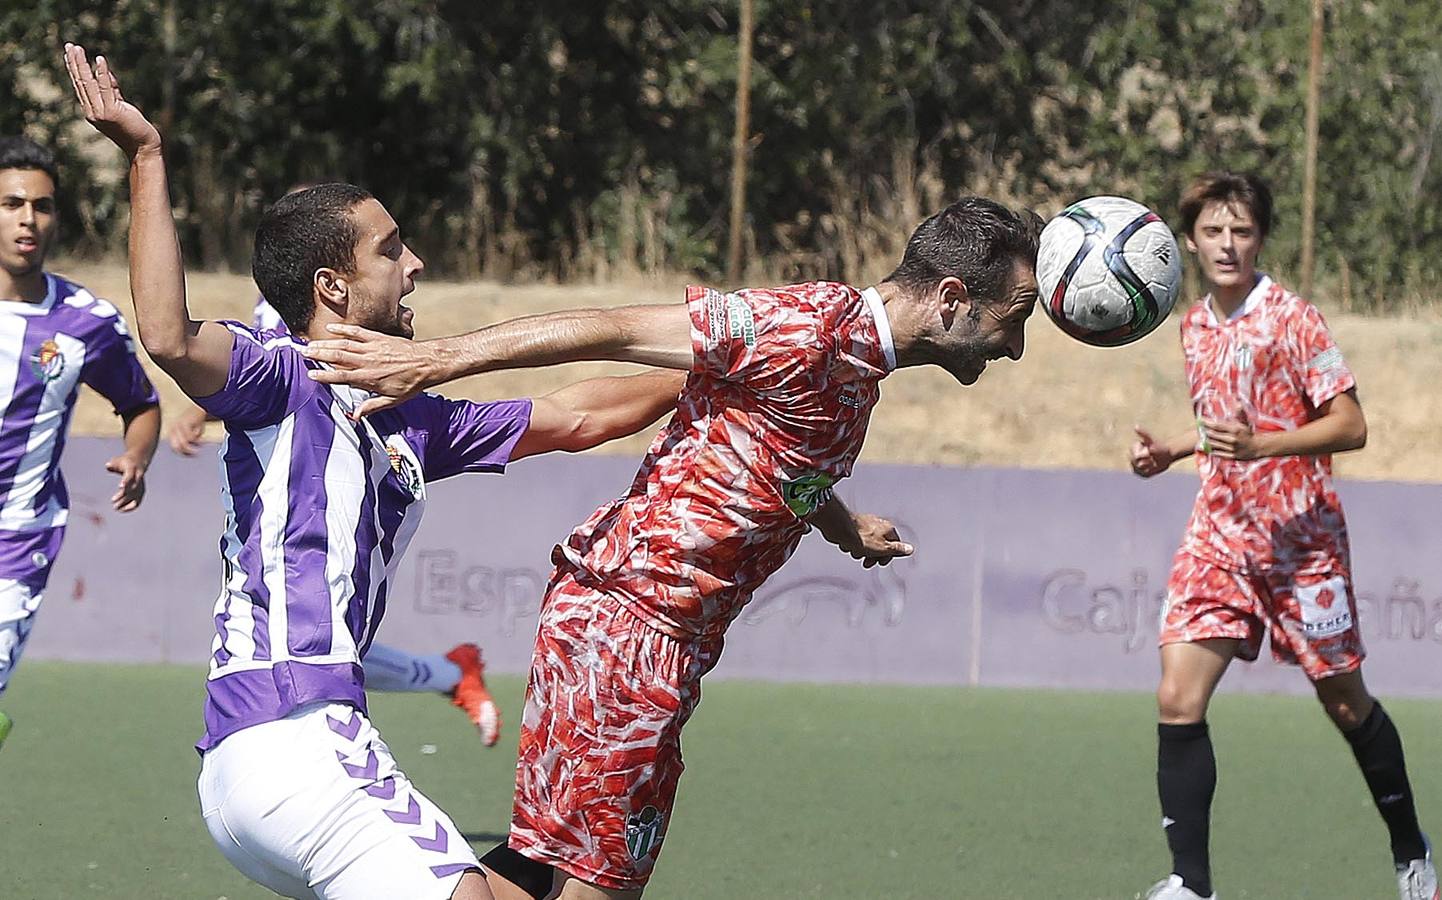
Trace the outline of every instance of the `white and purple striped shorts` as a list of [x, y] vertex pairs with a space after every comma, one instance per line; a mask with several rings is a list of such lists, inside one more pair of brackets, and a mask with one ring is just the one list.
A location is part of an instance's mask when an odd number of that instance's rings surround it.
[[305, 705], [283, 719], [241, 729], [204, 754], [198, 786], [202, 812], [210, 834], [227, 859], [248, 878], [284, 896], [309, 900], [365, 900], [403, 897], [418, 900], [448, 900], [466, 869], [480, 869], [476, 856], [448, 816], [410, 784], [369, 719], [349, 705], [324, 702]]

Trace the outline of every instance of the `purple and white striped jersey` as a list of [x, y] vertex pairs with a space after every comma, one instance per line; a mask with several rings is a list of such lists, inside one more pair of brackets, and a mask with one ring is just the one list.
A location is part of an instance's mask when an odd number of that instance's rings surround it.
[[358, 421], [351, 414], [370, 394], [347, 387], [318, 384], [306, 372], [318, 366], [298, 353], [296, 339], [227, 322], [235, 338], [227, 384], [220, 392], [196, 401], [227, 426], [220, 457], [226, 525], [221, 544], [225, 575], [214, 618], [216, 627], [205, 711], [206, 734], [197, 747], [203, 752], [239, 729], [281, 718], [303, 704], [321, 700], [345, 702], [366, 710], [361, 661], [384, 614], [389, 583], [420, 521], [428, 483], [464, 472], [502, 472], [530, 420], [530, 400], [473, 403], [426, 394]]
[[4, 405], [0, 427], [0, 578], [16, 579], [41, 590], [59, 550], [68, 516], [68, 494], [59, 464], [80, 384], [86, 384], [109, 400], [119, 415], [159, 403], [157, 393], [138, 361], [126, 325], [116, 308], [73, 282], [47, 272], [47, 294], [42, 302], [0, 301], [0, 404]]

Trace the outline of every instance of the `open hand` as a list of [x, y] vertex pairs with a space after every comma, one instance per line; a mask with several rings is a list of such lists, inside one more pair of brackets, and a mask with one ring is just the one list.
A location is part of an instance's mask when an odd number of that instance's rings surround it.
[[876, 565], [887, 565], [893, 558], [910, 556], [914, 551], [912, 545], [901, 540], [896, 528], [889, 520], [875, 515], [860, 513], [853, 515], [854, 533], [849, 533], [835, 544], [854, 558], [862, 560], [865, 569]]
[[121, 475], [116, 492], [111, 499], [113, 509], [122, 513], [134, 511], [142, 502], [145, 492], [145, 469], [132, 457], [123, 454], [109, 460], [106, 464], [107, 471]]
[[363, 416], [393, 406], [415, 395], [435, 382], [427, 380], [427, 363], [434, 352], [426, 343], [387, 335], [350, 324], [328, 324], [327, 329], [340, 337], [311, 342], [302, 346], [301, 351], [308, 358], [331, 365], [330, 369], [312, 369], [309, 374], [314, 381], [330, 384], [346, 384], [381, 396], [366, 401], [357, 409], [357, 416]]
[[83, 47], [68, 43], [65, 47], [65, 61], [75, 92], [86, 119], [99, 131], [118, 146], [132, 159], [143, 152], [160, 152], [161, 139], [157, 130], [136, 107], [123, 98], [118, 80], [104, 56], [97, 56], [93, 70]]

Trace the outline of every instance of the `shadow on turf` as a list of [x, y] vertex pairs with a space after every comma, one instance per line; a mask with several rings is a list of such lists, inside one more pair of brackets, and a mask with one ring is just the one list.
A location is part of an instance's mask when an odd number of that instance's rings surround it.
[[481, 844], [487, 845], [487, 849], [496, 844], [508, 840], [509, 832], [473, 831], [461, 833], [463, 838], [472, 845]]

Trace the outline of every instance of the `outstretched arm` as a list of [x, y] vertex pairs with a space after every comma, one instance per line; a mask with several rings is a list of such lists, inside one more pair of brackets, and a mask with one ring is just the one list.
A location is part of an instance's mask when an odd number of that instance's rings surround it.
[[680, 372], [664, 371], [626, 377], [609, 377], [590, 379], [568, 386], [533, 400], [529, 427], [516, 445], [512, 460], [556, 450], [578, 452], [640, 431], [674, 409], [685, 376]]
[[378, 334], [352, 325], [334, 324], [327, 327], [339, 338], [313, 342], [302, 349], [306, 356], [334, 367], [310, 372], [313, 379], [328, 383], [347, 383], [389, 398], [369, 400], [358, 410], [362, 416], [410, 397], [426, 388], [469, 375], [498, 370], [537, 367], [576, 361], [613, 360], [689, 371], [693, 363], [689, 313], [683, 303], [564, 311], [510, 320], [464, 335], [419, 342]]
[[160, 134], [138, 109], [123, 98], [118, 81], [104, 56], [97, 56], [93, 70], [82, 47], [66, 43], [66, 64], [79, 102], [87, 120], [124, 151], [130, 162], [131, 220], [129, 238], [129, 271], [139, 339], [152, 358], [191, 397], [207, 397], [225, 387], [234, 337], [220, 324], [192, 321], [187, 310], [181, 250], [172, 218]]

